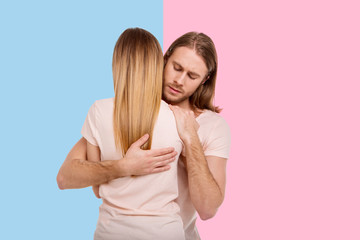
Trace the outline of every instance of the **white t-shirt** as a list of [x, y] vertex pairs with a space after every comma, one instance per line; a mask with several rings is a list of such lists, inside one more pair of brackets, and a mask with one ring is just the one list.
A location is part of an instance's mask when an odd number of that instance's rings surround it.
[[[177, 169], [178, 160], [171, 163], [171, 170], [160, 173], [133, 177], [122, 177], [100, 185], [100, 195], [104, 202], [118, 207], [120, 213], [126, 215], [165, 215], [178, 213], [179, 207], [174, 201], [178, 196]], [[95, 146], [99, 146], [101, 153], [101, 160], [117, 160], [123, 157], [120, 151], [116, 150], [113, 131], [113, 118], [114, 98], [97, 100], [90, 108], [81, 132], [85, 139]], [[152, 142], [152, 149], [170, 147], [174, 147], [178, 154], [177, 159], [182, 149], [182, 143], [177, 132], [175, 119], [173, 113], [165, 102], [161, 100], [161, 104], [158, 117], [154, 127]]]
[[[205, 157], [208, 156], [215, 156], [228, 159], [230, 150], [230, 128], [224, 119], [218, 114], [209, 110], [204, 110], [196, 119], [199, 124], [198, 136], [203, 147]], [[189, 192], [187, 172], [183, 162], [179, 159], [178, 172], [179, 197], [176, 201], [180, 207], [180, 214], [182, 218], [184, 226], [185, 236], [187, 240], [191, 240], [200, 239], [195, 224], [197, 216], [196, 211], [191, 201]]]

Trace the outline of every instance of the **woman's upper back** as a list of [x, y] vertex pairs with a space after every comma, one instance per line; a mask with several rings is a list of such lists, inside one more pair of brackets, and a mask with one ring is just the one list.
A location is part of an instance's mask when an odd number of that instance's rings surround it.
[[[100, 196], [106, 201], [118, 207], [122, 214], [137, 214], [141, 215], [164, 214], [174, 213], [179, 210], [177, 205], [173, 201], [178, 197], [177, 172], [177, 160], [171, 163], [171, 170], [160, 173], [143, 176], [129, 177], [125, 177], [116, 179], [100, 186]], [[82, 130], [82, 134], [91, 144], [99, 146], [101, 153], [101, 160], [117, 160], [123, 157], [120, 150], [116, 149], [115, 145], [113, 127], [113, 120], [114, 98], [97, 100], [91, 107]], [[168, 147], [174, 147], [178, 154], [177, 159], [182, 149], [182, 143], [177, 132], [175, 119], [173, 113], [165, 102], [161, 101], [159, 114], [154, 127], [152, 144], [151, 148], [154, 149]]]

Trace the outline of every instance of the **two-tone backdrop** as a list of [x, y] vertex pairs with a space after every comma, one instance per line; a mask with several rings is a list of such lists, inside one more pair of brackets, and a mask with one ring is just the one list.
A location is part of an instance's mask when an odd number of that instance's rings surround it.
[[227, 190], [225, 201], [214, 218], [205, 222], [198, 220], [200, 234], [204, 240], [232, 239], [257, 240], [360, 239], [360, 177], [359, 173], [360, 165], [360, 26], [359, 3], [355, 1], [260, 1], [169, 1], [63, 1], [38, 1], [0, 1], [0, 146], [1, 150], [0, 179], [1, 239], [92, 239], [101, 201], [94, 197], [90, 188], [79, 190], [57, 190], [56, 175], [67, 153], [81, 136], [80, 131], [88, 110], [95, 100], [113, 96], [111, 61], [114, 44], [122, 31], [129, 27], [142, 27], [153, 33], [163, 45], [164, 52], [174, 39], [188, 31], [199, 31], [208, 34], [215, 42], [219, 57], [219, 70], [215, 102], [224, 109], [221, 114], [229, 123], [232, 134], [232, 145], [228, 168]]

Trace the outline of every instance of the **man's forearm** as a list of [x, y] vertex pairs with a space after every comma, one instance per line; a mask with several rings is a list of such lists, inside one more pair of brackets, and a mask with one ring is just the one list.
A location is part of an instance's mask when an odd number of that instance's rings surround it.
[[176, 153], [172, 147], [149, 150], [142, 150], [140, 147], [148, 141], [149, 135], [145, 133], [145, 135], [132, 144], [124, 157], [118, 160], [107, 160], [99, 162], [92, 162], [87, 160], [87, 143], [86, 139], [82, 138], [76, 143], [67, 156], [57, 175], [57, 182], [60, 189], [82, 188], [90, 186], [102, 184], [117, 178], [135, 175], [144, 175], [166, 171], [170, 169], [170, 165], [169, 164], [175, 160]]
[[224, 193], [222, 192], [220, 187], [214, 178], [210, 170], [206, 159], [204, 155], [203, 149], [197, 134], [195, 133], [184, 142], [186, 155], [186, 166], [188, 174], [189, 188], [191, 199], [193, 204], [199, 215], [201, 219], [205, 220], [210, 218], [214, 216], [218, 208], [223, 201], [224, 197]]
[[91, 162], [86, 160], [80, 159], [66, 159], [64, 163], [61, 167], [57, 176], [57, 182], [60, 189], [84, 188], [89, 186], [102, 184], [117, 178], [121, 177], [126, 176], [125, 172], [121, 167], [121, 160], [111, 160], [99, 162]]

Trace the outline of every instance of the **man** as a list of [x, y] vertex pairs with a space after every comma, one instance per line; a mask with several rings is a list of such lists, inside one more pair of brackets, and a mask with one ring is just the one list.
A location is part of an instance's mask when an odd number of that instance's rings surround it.
[[[224, 199], [226, 176], [226, 164], [229, 153], [230, 143], [230, 130], [224, 119], [218, 115], [219, 109], [212, 104], [214, 95], [217, 70], [217, 56], [214, 44], [209, 37], [201, 33], [190, 32], [177, 39], [169, 48], [164, 57], [165, 65], [164, 72], [163, 99], [168, 102], [175, 116], [178, 132], [184, 144], [178, 169], [179, 195], [177, 201], [181, 210], [180, 214], [183, 220], [186, 239], [200, 239], [195, 224], [197, 212], [202, 220], [206, 220], [214, 216]], [[86, 140], [82, 138], [71, 150], [59, 171], [57, 179], [60, 189], [79, 188], [105, 183], [116, 178], [132, 175], [142, 175], [161, 172], [169, 169], [169, 164], [176, 154], [172, 148], [148, 150], [146, 151], [139, 149], [147, 140], [149, 136], [145, 135], [131, 146], [123, 159], [115, 161], [104, 161], [97, 163], [86, 161]]]

